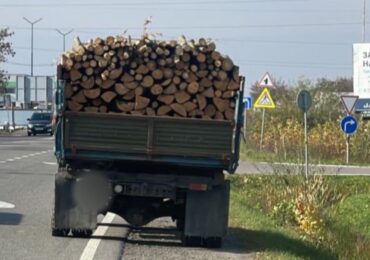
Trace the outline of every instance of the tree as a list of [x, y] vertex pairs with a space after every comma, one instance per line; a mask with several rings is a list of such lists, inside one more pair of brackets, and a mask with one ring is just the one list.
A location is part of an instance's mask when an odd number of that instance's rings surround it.
[[11, 42], [7, 41], [7, 38], [11, 37], [14, 33], [9, 31], [9, 27], [4, 29], [0, 29], [0, 93], [4, 93], [7, 80], [8, 80], [8, 76], [6, 75], [6, 71], [2, 69], [2, 63], [6, 62], [7, 61], [7, 57], [9, 56], [13, 57], [15, 54], [14, 50], [13, 50]]

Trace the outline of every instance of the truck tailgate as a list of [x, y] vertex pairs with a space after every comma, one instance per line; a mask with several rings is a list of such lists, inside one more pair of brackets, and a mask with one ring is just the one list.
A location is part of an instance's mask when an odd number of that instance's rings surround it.
[[198, 119], [139, 116], [119, 114], [110, 114], [65, 112], [64, 123], [64, 148], [72, 154], [82, 156], [94, 152], [94, 156], [100, 156], [109, 159], [109, 153], [115, 154], [115, 159], [123, 159], [132, 158], [152, 160], [166, 156], [185, 159], [189, 162], [200, 159], [207, 159], [218, 162], [223, 168], [227, 168], [233, 155], [233, 136], [234, 126], [232, 122], [228, 121], [221, 121]]

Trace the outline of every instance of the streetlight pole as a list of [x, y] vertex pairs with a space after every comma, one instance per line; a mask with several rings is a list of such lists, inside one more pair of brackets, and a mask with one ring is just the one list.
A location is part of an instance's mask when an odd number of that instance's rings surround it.
[[65, 52], [65, 39], [66, 35], [70, 34], [73, 30], [73, 29], [65, 33], [64, 33], [58, 29], [55, 30], [58, 32], [61, 36], [62, 34], [63, 40], [63, 52]]
[[31, 76], [33, 76], [33, 32], [34, 24], [35, 24], [41, 21], [42, 19], [43, 18], [39, 18], [38, 20], [33, 21], [33, 22], [28, 19], [24, 17], [22, 18], [26, 21], [30, 24], [31, 24]]

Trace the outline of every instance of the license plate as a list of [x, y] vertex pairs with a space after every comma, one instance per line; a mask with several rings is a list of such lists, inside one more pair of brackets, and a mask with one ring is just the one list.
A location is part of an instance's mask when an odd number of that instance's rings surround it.
[[36, 127], [35, 130], [38, 131], [43, 131], [45, 129], [38, 127]]

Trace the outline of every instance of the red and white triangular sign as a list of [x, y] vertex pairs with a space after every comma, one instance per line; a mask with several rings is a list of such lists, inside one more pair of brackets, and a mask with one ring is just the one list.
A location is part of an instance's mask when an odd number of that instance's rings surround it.
[[360, 96], [356, 96], [342, 95], [341, 98], [341, 100], [348, 114], [351, 114], [359, 97]]
[[275, 87], [275, 85], [272, 80], [271, 75], [267, 72], [260, 81], [258, 85], [260, 87], [276, 88]]

